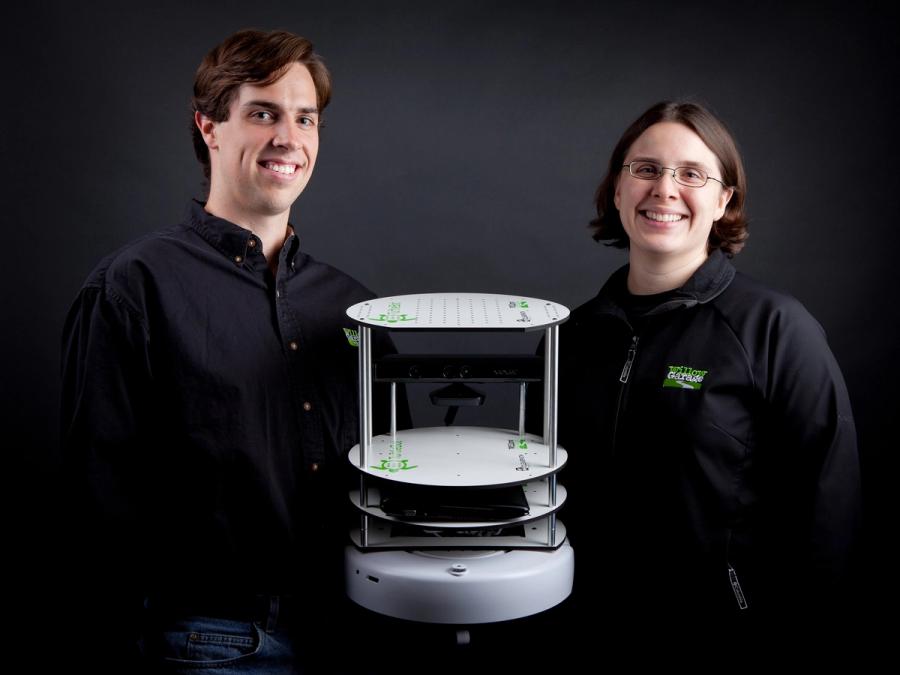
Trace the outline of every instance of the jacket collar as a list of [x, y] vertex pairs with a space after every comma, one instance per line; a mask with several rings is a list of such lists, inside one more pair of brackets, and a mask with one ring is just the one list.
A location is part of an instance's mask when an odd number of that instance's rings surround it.
[[[715, 249], [682, 287], [677, 289], [657, 306], [647, 311], [646, 316], [653, 315], [683, 307], [689, 307], [710, 302], [724, 291], [734, 278], [736, 271], [730, 261], [720, 249]], [[592, 302], [592, 313], [601, 314], [611, 314], [621, 317], [625, 316], [619, 300], [627, 291], [626, 287], [629, 265], [624, 265], [612, 275]]]

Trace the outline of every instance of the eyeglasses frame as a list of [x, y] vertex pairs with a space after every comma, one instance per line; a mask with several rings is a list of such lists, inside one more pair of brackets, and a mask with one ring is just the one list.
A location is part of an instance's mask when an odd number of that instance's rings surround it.
[[[671, 171], [673, 179], [678, 184], [686, 187], [697, 188], [705, 187], [709, 180], [713, 180], [720, 183], [725, 188], [729, 187], [720, 179], [707, 175], [703, 184], [699, 185], [691, 185], [678, 180], [675, 174], [680, 169], [697, 169], [697, 167], [682, 166], [676, 167], [666, 167], [654, 162], [650, 162], [646, 160], [636, 160], [630, 163], [623, 164], [621, 168], [628, 168], [630, 176], [640, 180], [658, 180], [662, 178], [664, 171]], [[639, 176], [634, 174], [631, 167], [636, 163], [653, 164], [660, 167], [660, 175], [654, 178]]]

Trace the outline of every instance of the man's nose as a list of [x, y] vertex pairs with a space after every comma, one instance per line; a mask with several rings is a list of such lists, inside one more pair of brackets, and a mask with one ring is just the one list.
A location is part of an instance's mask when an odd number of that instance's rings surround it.
[[276, 129], [276, 134], [273, 140], [273, 145], [280, 147], [284, 147], [293, 150], [300, 148], [302, 143], [301, 136], [301, 131], [298, 126], [288, 119], [279, 123]]

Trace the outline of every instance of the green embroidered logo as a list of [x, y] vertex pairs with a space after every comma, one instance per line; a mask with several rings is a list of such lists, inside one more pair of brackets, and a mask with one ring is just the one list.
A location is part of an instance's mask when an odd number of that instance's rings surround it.
[[418, 465], [408, 466], [408, 460], [402, 458], [402, 441], [397, 441], [395, 446], [392, 442], [387, 459], [380, 460], [380, 466], [370, 466], [373, 470], [385, 471], [392, 473], [396, 473], [400, 471], [415, 469]]
[[349, 344], [353, 347], [359, 347], [359, 335], [358, 331], [353, 329], [343, 328], [343, 331], [347, 339]]
[[387, 313], [380, 313], [378, 317], [369, 317], [371, 321], [385, 322], [390, 324], [408, 321], [414, 321], [416, 317], [408, 317], [406, 313], [401, 312], [401, 303], [397, 302], [393, 302], [388, 305]]
[[701, 370], [692, 368], [688, 366], [677, 366], [669, 365], [666, 378], [663, 383], [663, 388], [673, 388], [697, 390], [701, 389], [704, 379], [709, 370]]

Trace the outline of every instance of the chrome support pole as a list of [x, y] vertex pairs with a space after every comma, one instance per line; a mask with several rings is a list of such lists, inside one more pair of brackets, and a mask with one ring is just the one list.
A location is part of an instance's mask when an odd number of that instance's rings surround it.
[[557, 403], [558, 373], [557, 369], [559, 330], [558, 324], [546, 329], [545, 344], [544, 417], [544, 443], [549, 447], [549, 466], [552, 468], [556, 466], [557, 436]]
[[359, 461], [360, 469], [364, 470], [368, 464], [372, 438], [372, 364], [371, 341], [371, 328], [360, 324], [359, 337], [359, 377], [360, 399], [360, 419], [359, 444], [360, 452]]
[[396, 450], [397, 436], [396, 404], [397, 382], [391, 382], [390, 394], [391, 428], [391, 436], [392, 448]]
[[526, 399], [527, 382], [522, 382], [520, 385], [519, 418], [519, 440], [525, 439], [525, 421]]
[[[371, 328], [360, 324], [359, 333], [359, 378], [360, 412], [359, 443], [360, 489], [360, 504], [364, 507], [368, 506], [368, 492], [366, 484], [366, 469], [368, 465], [372, 439], [372, 369]], [[362, 547], [368, 546], [369, 516], [363, 513], [360, 518], [360, 543]]]

